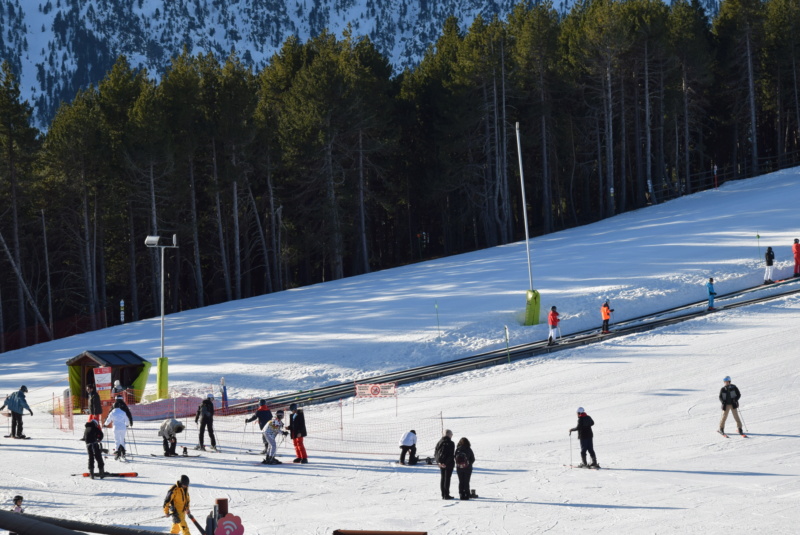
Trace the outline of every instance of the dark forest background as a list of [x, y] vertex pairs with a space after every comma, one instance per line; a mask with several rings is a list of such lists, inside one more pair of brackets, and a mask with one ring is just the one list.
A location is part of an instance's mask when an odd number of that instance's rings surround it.
[[158, 250], [144, 247], [145, 235], [178, 236], [179, 248], [166, 250], [166, 307], [168, 313], [263, 294], [520, 240], [524, 237], [515, 126], [519, 121], [531, 235], [537, 235], [583, 224], [734, 180], [799, 163], [800, 103], [799, 88], [800, 3], [795, 0], [724, 0], [712, 21], [697, 0], [678, 0], [668, 6], [657, 0], [585, 0], [561, 17], [548, 2], [518, 6], [506, 20], [478, 18], [466, 29], [451, 17], [418, 66], [398, 74], [367, 38], [346, 34], [341, 38], [325, 32], [305, 43], [289, 38], [267, 66], [256, 73], [236, 57], [178, 55], [158, 80], [120, 58], [102, 81], [61, 106], [45, 133], [32, 127], [32, 108], [20, 98], [18, 80], [5, 63], [0, 79], [0, 351], [119, 322], [119, 302], [124, 298], [126, 322], [159, 315], [160, 268]]

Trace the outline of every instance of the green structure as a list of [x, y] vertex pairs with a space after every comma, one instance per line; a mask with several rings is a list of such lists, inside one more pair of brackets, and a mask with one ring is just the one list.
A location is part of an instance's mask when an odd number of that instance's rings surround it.
[[84, 409], [87, 401], [84, 395], [86, 384], [94, 384], [94, 369], [100, 367], [110, 367], [112, 371], [112, 383], [118, 379], [121, 385], [128, 391], [136, 403], [140, 402], [148, 379], [151, 363], [129, 350], [88, 350], [67, 361], [69, 383], [71, 395], [73, 400], [73, 411], [80, 413]]
[[538, 290], [527, 290], [526, 295], [526, 304], [524, 324], [526, 326], [538, 325], [540, 313], [540, 296]]

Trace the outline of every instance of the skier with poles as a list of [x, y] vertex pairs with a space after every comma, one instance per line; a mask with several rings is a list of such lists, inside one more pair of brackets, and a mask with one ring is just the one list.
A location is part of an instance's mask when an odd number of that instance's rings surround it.
[[103, 433], [100, 424], [99, 419], [95, 414], [91, 414], [86, 422], [84, 433], [82, 440], [85, 442], [88, 456], [88, 467], [91, 480], [95, 478], [94, 468], [96, 460], [98, 466], [100, 479], [103, 479], [105, 475], [104, 464], [102, 453], [102, 447]]
[[304, 437], [307, 436], [303, 410], [298, 408], [296, 403], [290, 404], [290, 419], [288, 428], [296, 453], [296, 458], [292, 461], [295, 463], [308, 464], [308, 459], [307, 454], [303, 442]]
[[11, 425], [11, 432], [9, 437], [13, 438], [22, 439], [26, 438], [23, 432], [23, 411], [27, 410], [33, 417], [33, 413], [26, 400], [25, 394], [29, 389], [23, 384], [18, 391], [13, 393], [6, 398], [0, 409], [1, 410], [7, 407], [11, 412], [12, 416]]
[[269, 422], [264, 428], [263, 433], [269, 447], [265, 457], [261, 464], [283, 464], [275, 458], [276, 456], [277, 447], [275, 438], [278, 434], [282, 434], [284, 436], [288, 435], [288, 432], [283, 430], [284, 425], [283, 422], [284, 410], [277, 410], [274, 419]]
[[204, 440], [205, 431], [207, 427], [211, 443], [211, 449], [217, 452], [216, 441], [213, 428], [214, 406], [214, 398], [213, 394], [208, 394], [207, 398], [201, 402], [197, 410], [195, 418], [195, 423], [199, 423], [199, 444], [193, 449], [205, 451]]
[[714, 306], [714, 298], [717, 294], [714, 288], [714, 279], [709, 277], [709, 281], [706, 284], [708, 295], [708, 306], [707, 310], [712, 311], [716, 310]]
[[555, 345], [558, 331], [559, 328], [558, 325], [560, 321], [556, 306], [552, 306], [549, 314], [548, 315], [549, 334], [548, 337], [548, 346]]
[[609, 334], [609, 321], [611, 317], [611, 313], [614, 312], [614, 309], [610, 309], [609, 301], [607, 299], [601, 307], [602, 325], [602, 334]]
[[245, 424], [258, 420], [259, 428], [262, 432], [261, 436], [264, 447], [261, 454], [267, 454], [267, 441], [266, 436], [263, 432], [266, 425], [271, 421], [273, 417], [272, 413], [267, 405], [267, 399], [260, 399], [258, 408], [253, 415], [245, 420]]
[[738, 388], [732, 384], [730, 376], [726, 376], [723, 380], [724, 384], [720, 391], [719, 397], [722, 407], [723, 412], [718, 432], [727, 438], [724, 428], [729, 412], [732, 412], [737, 425], [738, 434], [746, 436], [743, 431], [741, 421], [737, 410], [739, 406], [739, 401], [741, 394]]
[[[581, 448], [581, 455], [582, 463], [578, 466], [581, 468], [601, 468], [597, 462], [595, 453], [593, 449], [593, 434], [592, 427], [594, 423], [591, 417], [585, 411], [583, 407], [579, 407], [577, 410], [578, 419], [577, 426], [569, 431], [570, 435], [577, 430]], [[592, 460], [592, 464], [587, 464], [586, 453], [590, 454]]]
[[765, 255], [765, 265], [764, 284], [771, 284], [775, 282], [772, 279], [773, 271], [773, 267], [775, 256], [771, 246], [767, 248]]
[[114, 459], [119, 460], [121, 456], [124, 460], [126, 455], [125, 439], [130, 416], [125, 414], [122, 408], [115, 406], [109, 414], [104, 424], [106, 428], [110, 427], [113, 423], [115, 446]]
[[176, 450], [177, 442], [176, 435], [184, 430], [184, 425], [179, 421], [173, 418], [167, 418], [161, 425], [157, 435], [163, 437], [163, 444], [164, 456], [177, 456]]
[[174, 534], [191, 535], [186, 522], [186, 516], [191, 515], [190, 510], [190, 498], [188, 489], [190, 482], [189, 477], [185, 475], [181, 475], [180, 479], [173, 485], [171, 486], [166, 495], [163, 506], [164, 516], [172, 516], [173, 525], [169, 533]]

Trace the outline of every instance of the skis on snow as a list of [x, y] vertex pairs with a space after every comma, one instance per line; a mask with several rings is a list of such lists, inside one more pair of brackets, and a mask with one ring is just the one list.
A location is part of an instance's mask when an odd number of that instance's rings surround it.
[[[109, 477], [138, 477], [138, 472], [132, 472], [114, 473], [106, 472], [102, 474], [102, 478]], [[74, 476], [80, 475], [84, 477], [90, 477], [90, 473], [86, 472], [81, 474], [71, 474]], [[96, 478], [100, 476], [99, 472], [98, 474], [95, 474]]]

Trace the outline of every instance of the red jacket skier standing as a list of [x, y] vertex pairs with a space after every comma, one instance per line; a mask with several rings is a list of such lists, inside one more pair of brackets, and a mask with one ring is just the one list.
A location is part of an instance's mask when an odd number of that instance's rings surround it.
[[552, 306], [549, 314], [548, 315], [549, 334], [548, 337], [548, 345], [554, 345], [557, 336], [557, 332], [559, 321], [559, 314], [557, 311], [556, 306]]

